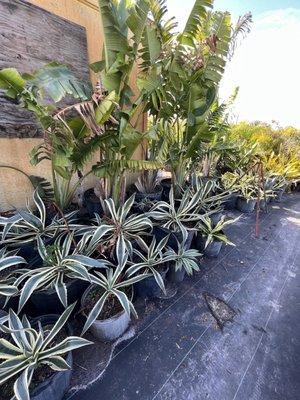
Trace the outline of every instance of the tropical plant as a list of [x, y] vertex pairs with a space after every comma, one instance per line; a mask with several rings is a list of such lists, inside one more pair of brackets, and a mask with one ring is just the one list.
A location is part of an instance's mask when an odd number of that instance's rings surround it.
[[[8, 251], [8, 250], [4, 247], [0, 249], [0, 272], [3, 273], [3, 271], [8, 270], [9, 268], [23, 264], [26, 264], [26, 260], [23, 257], [17, 256], [17, 251], [13, 250]], [[18, 292], [18, 288], [12, 284], [9, 284], [9, 273], [8, 276], [4, 281], [4, 279], [0, 280], [0, 296], [10, 297], [16, 295]]]
[[239, 218], [229, 220], [225, 220], [225, 217], [222, 217], [220, 221], [215, 225], [213, 223], [209, 217], [205, 217], [197, 226], [198, 231], [204, 236], [206, 240], [205, 243], [205, 248], [211, 243], [214, 241], [219, 241], [223, 242], [227, 245], [231, 245], [235, 246], [235, 244], [230, 241], [227, 237], [224, 232], [224, 228], [229, 225], [235, 223]]
[[90, 226], [85, 234], [83, 239], [86, 243], [86, 251], [91, 254], [101, 247], [103, 253], [109, 253], [112, 255], [119, 244], [124, 241], [127, 251], [132, 255], [133, 245], [132, 247], [133, 241], [143, 244], [142, 236], [147, 234], [151, 230], [153, 225], [149, 218], [145, 215], [129, 214], [134, 203], [135, 195], [132, 195], [124, 204], [117, 207], [112, 199], [107, 199], [102, 202], [104, 212], [104, 216], [101, 218], [98, 214], [94, 221], [96, 225]]
[[79, 280], [91, 282], [91, 278], [89, 270], [93, 268], [106, 268], [106, 260], [97, 260], [79, 253], [76, 247], [72, 249], [74, 234], [70, 234], [65, 237], [58, 237], [52, 246], [46, 246], [42, 240], [38, 237], [38, 250], [43, 262], [43, 266], [33, 270], [22, 270], [15, 280], [14, 285], [18, 287], [20, 294], [18, 313], [20, 312], [30, 297], [35, 292], [50, 289], [55, 289], [58, 297], [64, 307], [68, 307], [68, 296], [67, 283], [70, 281]]
[[[242, 24], [240, 23], [234, 28], [232, 27], [230, 13], [211, 12], [213, 1], [196, 0], [183, 32], [176, 34], [169, 26], [175, 27], [173, 23], [162, 24], [166, 13], [165, 1], [154, 2], [156, 11], [150, 10], [151, 30], [151, 39], [155, 45], [152, 60], [152, 82], [153, 91], [148, 101], [148, 107], [159, 136], [161, 152], [164, 154], [171, 169], [174, 184], [182, 187], [184, 183], [193, 158], [204, 140], [210, 140], [212, 136], [208, 122], [211, 108], [215, 102], [219, 84], [223, 74], [226, 63], [234, 43], [241, 32], [245, 32], [245, 26], [252, 20], [249, 14]], [[149, 78], [141, 76], [139, 83], [141, 89], [149, 86]], [[145, 61], [149, 60], [149, 55], [146, 51]]]
[[129, 316], [132, 312], [137, 319], [137, 314], [133, 304], [125, 290], [132, 287], [132, 285], [152, 275], [145, 273], [130, 277], [126, 273], [126, 269], [128, 266], [128, 253], [126, 250], [125, 241], [121, 240], [117, 245], [116, 250], [116, 264], [109, 263], [109, 268], [105, 270], [105, 274], [99, 271], [95, 271], [91, 277], [91, 281], [94, 286], [100, 290], [100, 295], [91, 311], [89, 313], [82, 332], [85, 333], [93, 323], [100, 315], [105, 303], [109, 302], [112, 298], [117, 299], [124, 310]]
[[74, 223], [74, 218], [76, 211], [63, 216], [55, 215], [49, 224], [46, 223], [46, 207], [39, 194], [38, 190], [36, 189], [33, 195], [33, 200], [34, 208], [38, 211], [36, 212], [27, 206], [27, 210], [18, 210], [16, 214], [10, 217], [0, 217], [0, 226], [3, 226], [2, 237], [2, 243], [14, 247], [18, 247], [24, 244], [36, 244], [38, 238], [49, 239], [56, 237], [58, 234], [79, 228], [80, 226]]
[[148, 216], [154, 221], [154, 225], [158, 225], [168, 229], [173, 232], [181, 232], [183, 236], [183, 240], [187, 238], [188, 230], [193, 229], [194, 225], [203, 217], [199, 214], [198, 210], [201, 193], [197, 191], [193, 196], [188, 189], [183, 193], [182, 198], [177, 202], [181, 203], [177, 206], [175, 203], [174, 191], [172, 187], [169, 196], [169, 202], [161, 201], [157, 202], [148, 213]]
[[134, 249], [134, 255], [138, 258], [127, 270], [127, 276], [129, 277], [133, 276], [141, 271], [147, 273], [151, 273], [155, 279], [157, 284], [165, 294], [165, 287], [164, 282], [159, 270], [166, 262], [170, 261], [170, 257], [167, 258], [164, 252], [168, 241], [168, 237], [164, 237], [157, 245], [155, 237], [149, 246], [145, 244], [141, 250], [137, 249]]
[[192, 249], [186, 249], [184, 243], [177, 242], [178, 246], [176, 250], [170, 248], [166, 251], [165, 255], [167, 260], [170, 261], [170, 267], [175, 269], [175, 271], [179, 271], [183, 268], [188, 275], [193, 275], [194, 271], [199, 271], [199, 266], [197, 260], [201, 255], [198, 250]]
[[68, 307], [49, 331], [44, 329], [40, 323], [38, 328], [33, 327], [24, 315], [21, 321], [13, 310], [9, 310], [8, 325], [1, 325], [0, 329], [7, 334], [8, 340], [1, 337], [0, 342], [1, 349], [0, 354], [0, 359], [4, 360], [0, 365], [0, 385], [13, 379], [14, 383], [12, 390], [17, 400], [30, 400], [30, 386], [34, 376], [39, 368], [46, 365], [50, 367], [53, 372], [70, 370], [71, 366], [67, 363], [65, 355], [71, 351], [93, 343], [85, 339], [74, 336], [68, 336], [58, 343], [55, 343], [55, 339], [64, 326], [74, 308], [75, 304]]

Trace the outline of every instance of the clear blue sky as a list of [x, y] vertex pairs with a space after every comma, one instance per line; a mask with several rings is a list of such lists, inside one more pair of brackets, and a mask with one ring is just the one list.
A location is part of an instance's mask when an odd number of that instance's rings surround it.
[[[226, 10], [230, 12], [235, 20], [241, 15], [251, 11], [253, 15], [253, 23], [250, 35], [244, 40], [236, 52], [232, 62], [227, 65], [226, 71], [221, 86], [220, 95], [223, 99], [230, 95], [236, 86], [240, 86], [240, 92], [235, 104], [234, 113], [237, 119], [253, 121], [258, 120], [269, 122], [273, 120], [284, 126], [291, 125], [300, 128], [300, 108], [299, 104], [300, 82], [299, 76], [300, 66], [300, 0], [215, 0], [214, 10]], [[168, 7], [170, 16], [175, 16], [180, 28], [184, 27], [186, 20], [196, 0], [167, 0]]]

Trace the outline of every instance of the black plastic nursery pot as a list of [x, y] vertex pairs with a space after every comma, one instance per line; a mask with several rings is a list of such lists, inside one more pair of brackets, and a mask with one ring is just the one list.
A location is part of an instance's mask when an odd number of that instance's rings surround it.
[[[171, 247], [175, 252], [178, 248], [178, 241], [180, 244], [183, 240], [183, 236], [181, 232], [174, 232], [169, 230], [169, 229], [157, 226], [156, 225], [153, 229], [153, 236], [155, 236], [156, 240], [156, 242], [159, 242], [164, 238], [170, 234], [169, 239], [167, 243], [167, 246]], [[192, 230], [188, 232], [188, 236], [186, 241], [185, 244], [186, 249], [189, 249], [191, 246], [194, 234], [194, 230], [193, 232]]]
[[223, 243], [222, 241], [214, 241], [209, 244], [208, 245], [203, 251], [204, 256], [208, 257], [209, 258], [216, 258], [218, 257], [222, 247]]
[[102, 215], [103, 213], [103, 209], [101, 203], [99, 199], [95, 194], [93, 188], [92, 188], [85, 191], [83, 197], [83, 202], [88, 212], [90, 218], [94, 218], [96, 213], [97, 214]]
[[169, 195], [172, 185], [172, 179], [170, 178], [165, 179], [161, 180], [160, 184], [162, 188], [162, 192], [161, 199], [164, 201], [168, 201], [169, 199]]
[[[155, 279], [153, 276], [152, 276], [137, 282], [134, 286], [134, 291], [136, 296], [144, 298], [146, 297], [149, 298], [155, 298], [159, 296], [162, 292]], [[164, 281], [165, 281], [169, 268], [169, 266], [165, 265], [159, 272]]]
[[183, 268], [175, 270], [175, 264], [171, 263], [169, 265], [169, 268], [167, 276], [168, 281], [174, 283], [179, 283], [183, 281], [185, 277], [186, 273], [185, 269]]
[[[67, 363], [70, 365], [71, 369], [66, 371], [61, 371], [54, 373], [51, 377], [40, 384], [34, 389], [30, 396], [31, 400], [61, 400], [66, 392], [69, 386], [72, 372], [73, 359], [71, 351], [69, 352], [66, 358]], [[44, 315], [31, 321], [32, 326], [38, 329], [38, 321], [44, 326], [49, 325], [54, 325], [58, 319], [60, 315]], [[68, 335], [72, 335], [72, 333], [69, 325], [67, 323], [66, 327], [66, 331]]]
[[227, 198], [223, 204], [225, 209], [228, 210], [232, 210], [236, 208], [236, 207], [238, 196], [237, 194], [233, 193]]
[[[105, 342], [110, 342], [115, 340], [124, 334], [127, 329], [129, 325], [131, 320], [130, 316], [123, 309], [122, 311], [108, 319], [100, 320], [98, 319], [94, 321], [90, 328], [89, 328], [94, 337], [100, 341]], [[93, 289], [93, 284], [87, 288], [82, 297], [81, 304], [82, 308], [84, 309], [86, 298], [91, 290]]]
[[[41, 258], [37, 249], [36, 243], [35, 242], [33, 243], [25, 244], [21, 245], [18, 252], [18, 256], [20, 256], [24, 258], [27, 262], [29, 268], [37, 268], [41, 267], [43, 262]], [[48, 246], [53, 244], [55, 239], [53, 238], [45, 238], [47, 239], [43, 239], [45, 246]]]
[[256, 199], [252, 199], [248, 200], [240, 196], [239, 196], [237, 200], [237, 209], [242, 212], [245, 213], [250, 213], [254, 211], [257, 200]]
[[[31, 295], [29, 301], [28, 312], [32, 316], [38, 316], [48, 314], [54, 314], [61, 313], [65, 310], [63, 306], [59, 299], [55, 289], [44, 290], [35, 292]], [[82, 295], [89, 285], [89, 283], [79, 279], [77, 280], [72, 280], [66, 284], [67, 288], [68, 296], [68, 304], [71, 304], [81, 299]], [[77, 303], [77, 308], [74, 309], [73, 314], [78, 308], [80, 303]]]

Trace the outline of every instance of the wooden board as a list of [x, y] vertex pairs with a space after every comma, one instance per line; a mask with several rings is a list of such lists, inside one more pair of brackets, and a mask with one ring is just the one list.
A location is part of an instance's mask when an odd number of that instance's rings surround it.
[[[85, 28], [61, 18], [23, 0], [0, 0], [0, 69], [8, 67], [15, 67], [21, 72], [31, 72], [45, 64], [52, 61], [57, 61], [70, 66], [78, 78], [89, 80], [87, 45]], [[8, 101], [0, 93], [0, 137], [39, 137], [42, 133], [34, 117], [30, 112], [24, 110]]]

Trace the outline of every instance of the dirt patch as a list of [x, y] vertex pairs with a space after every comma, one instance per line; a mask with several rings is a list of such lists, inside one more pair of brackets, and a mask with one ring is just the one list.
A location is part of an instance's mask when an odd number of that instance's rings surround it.
[[236, 311], [231, 308], [226, 302], [219, 298], [213, 295], [208, 293], [204, 293], [203, 296], [210, 311], [212, 315], [215, 319], [220, 329], [222, 330], [227, 322], [232, 322], [234, 318], [237, 314]]

